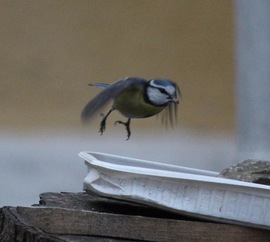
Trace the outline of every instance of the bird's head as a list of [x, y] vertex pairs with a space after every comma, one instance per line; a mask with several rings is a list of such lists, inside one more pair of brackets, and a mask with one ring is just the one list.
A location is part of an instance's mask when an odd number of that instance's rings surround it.
[[167, 105], [167, 104], [172, 102], [176, 104], [180, 103], [179, 102], [177, 95], [178, 92], [180, 95], [180, 91], [177, 85], [173, 82], [169, 80], [163, 79], [152, 79], [154, 80], [149, 80], [146, 87], [146, 92], [145, 94], [149, 102], [154, 105], [158, 106], [162, 106]]

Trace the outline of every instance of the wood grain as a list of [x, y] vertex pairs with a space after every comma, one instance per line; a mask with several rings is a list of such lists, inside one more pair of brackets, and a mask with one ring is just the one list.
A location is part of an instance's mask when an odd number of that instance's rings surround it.
[[177, 241], [181, 240], [186, 241], [220, 241], [231, 240], [235, 241], [239, 238], [243, 241], [254, 241], [258, 240], [262, 241], [269, 238], [270, 232], [236, 226], [212, 223], [176, 220], [172, 219], [149, 218], [149, 217], [112, 214], [72, 209], [54, 208], [49, 208], [17, 207], [18, 214], [26, 219], [38, 228], [47, 233], [54, 234], [65, 234], [88, 235], [139, 240], [162, 241]]
[[40, 204], [30, 207], [5, 207], [0, 210], [0, 241], [9, 242], [56, 242], [67, 241], [71, 242], [102, 241], [106, 242], [125, 241], [223, 241], [269, 241], [270, 235], [270, 231], [233, 225], [196, 220], [153, 208], [123, 201], [100, 197], [94, 194], [80, 193], [44, 193], [40, 195]]

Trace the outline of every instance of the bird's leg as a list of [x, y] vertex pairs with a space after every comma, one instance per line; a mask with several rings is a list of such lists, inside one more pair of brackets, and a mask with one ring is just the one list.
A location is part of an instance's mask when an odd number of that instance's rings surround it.
[[107, 118], [109, 115], [114, 109], [112, 109], [114, 108], [110, 109], [108, 113], [106, 115], [102, 114], [101, 113], [102, 119], [102, 120], [100, 124], [99, 134], [100, 132], [101, 136], [105, 130], [106, 126], [106, 122]]
[[127, 139], [125, 140], [129, 140], [130, 136], [131, 136], [130, 123], [131, 119], [130, 118], [126, 121], [128, 122], [119, 121], [115, 121], [115, 126], [117, 124], [121, 124], [125, 126], [126, 127], [127, 135]]

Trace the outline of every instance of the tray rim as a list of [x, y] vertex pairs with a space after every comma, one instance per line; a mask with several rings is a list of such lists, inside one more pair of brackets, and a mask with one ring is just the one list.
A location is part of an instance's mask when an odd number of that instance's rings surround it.
[[[153, 162], [154, 161], [141, 160], [127, 157], [115, 155], [99, 152], [85, 151], [79, 152], [79, 156], [85, 160], [85, 162], [95, 167], [96, 166], [100, 168], [107, 169], [115, 172], [126, 173], [134, 175], [149, 176], [171, 179], [180, 179], [199, 182], [209, 183], [215, 185], [230, 185], [234, 187], [236, 186], [244, 188], [254, 189], [258, 190], [262, 190], [265, 192], [269, 192], [270, 197], [270, 186], [266, 185], [253, 183], [249, 182], [241, 181], [213, 176], [198, 174], [187, 173], [176, 171], [172, 171], [156, 169], [153, 169], [142, 167], [127, 166], [110, 163], [103, 161], [99, 160], [94, 156], [95, 154], [108, 156], [111, 157], [125, 159], [134, 161], [145, 162], [149, 164], [162, 164], [163, 167], [168, 167], [172, 168], [175, 167], [186, 168], [182, 166], [168, 165], [163, 163]], [[194, 169], [194, 170], [199, 171], [208, 172], [205, 170]], [[213, 173], [209, 170], [210, 174]], [[193, 170], [193, 168], [189, 169]], [[214, 172], [214, 173], [219, 174], [215, 172]]]

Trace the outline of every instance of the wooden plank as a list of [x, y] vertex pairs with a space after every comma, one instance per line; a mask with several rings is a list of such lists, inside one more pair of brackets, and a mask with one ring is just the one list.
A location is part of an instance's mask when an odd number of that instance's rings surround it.
[[270, 235], [270, 231], [225, 224], [190, 220], [188, 217], [179, 216], [172, 213], [128, 202], [120, 201], [108, 198], [103, 198], [94, 194], [78, 193], [45, 193], [41, 195], [40, 205], [41, 204], [46, 206], [28, 207], [17, 207], [19, 208], [6, 207], [0, 210], [0, 241], [33, 242], [58, 242], [63, 241], [76, 242], [97, 241], [102, 242], [125, 241], [215, 241], [269, 241]]
[[121, 242], [126, 242], [130, 240], [122, 240], [124, 239], [98, 237], [89, 235], [87, 236], [67, 235], [63, 235], [49, 234], [39, 229], [34, 225], [29, 223], [27, 219], [17, 213], [16, 208], [12, 207], [4, 207], [0, 209], [0, 241], [3, 242]]
[[16, 208], [10, 207], [2, 207], [4, 208], [0, 208], [0, 241], [7, 242], [43, 242], [61, 242], [66, 241], [54, 235], [47, 234], [33, 226], [28, 226], [25, 222], [25, 221], [18, 218], [18, 215], [16, 211]]
[[42, 193], [40, 196], [40, 204], [34, 206], [40, 206], [66, 208], [84, 210], [94, 211], [98, 212], [113, 213], [131, 215], [138, 215], [148, 217], [164, 218], [179, 219], [183, 219], [193, 221], [201, 221], [201, 220], [178, 214], [168, 211], [163, 210], [145, 205], [142, 205], [137, 203], [119, 200], [97, 196], [95, 193], [86, 192], [74, 193]]
[[80, 235], [90, 235], [138, 240], [157, 241], [269, 241], [270, 235], [269, 231], [238, 226], [213, 223], [199, 222], [170, 219], [164, 219], [139, 216], [124, 215], [104, 213], [89, 211], [70, 209], [56, 208], [36, 207], [17, 207], [17, 213], [22, 217], [41, 230], [47, 233], [53, 234]]

